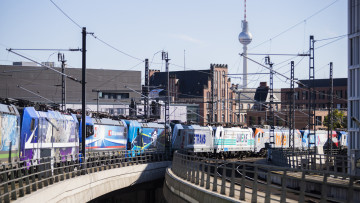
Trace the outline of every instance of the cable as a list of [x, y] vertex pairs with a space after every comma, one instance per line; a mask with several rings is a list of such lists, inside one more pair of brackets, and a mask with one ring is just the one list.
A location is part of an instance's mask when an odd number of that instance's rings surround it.
[[265, 41], [251, 48], [250, 50], [252, 50], [274, 39], [291, 30], [301, 24], [305, 22], [311, 18], [315, 16], [328, 8], [334, 4], [338, 1], [340, 0], [335, 0], [335, 1], [325, 7], [321, 9], [315, 13], [308, 17], [296, 24], [281, 32], [268, 40]]
[[338, 38], [321, 46], [320, 46], [315, 49], [319, 49], [330, 44], [342, 39], [346, 36], [348, 35], [346, 35], [340, 38]]
[[77, 23], [69, 16], [57, 5], [52, 1], [54, 0], [50, 0], [50, 2], [54, 4], [57, 9], [59, 10], [70, 20], [78, 27], [81, 29], [82, 29], [82, 26], [81, 26]]
[[348, 36], [348, 34], [343, 34], [345, 35], [342, 35], [334, 37], [328, 38], [317, 40], [315, 40], [315, 42], [324, 41], [338, 38], [342, 38]]
[[145, 61], [141, 59], [137, 57], [136, 57], [124, 52], [125, 51], [122, 51], [113, 46], [99, 38], [100, 37], [95, 36], [94, 33], [90, 33], [91, 35], [92, 36], [96, 39], [103, 43], [104, 44], [117, 51], [118, 52], [123, 54], [134, 59], [138, 60], [142, 62], [143, 62]]
[[[93, 34], [95, 33], [86, 33], [89, 34], [104, 44], [119, 52], [120, 53], [121, 53], [127, 56], [140, 61], [144, 61], [143, 60], [126, 53], [125, 52], [118, 49], [108, 43], [104, 41], [98, 37]], [[82, 26], [81, 26], [77, 23], [68, 15], [57, 5], [52, 1], [54, 0], [50, 0], [56, 7], [58, 9], [70, 20], [81, 29], [82, 29]]]

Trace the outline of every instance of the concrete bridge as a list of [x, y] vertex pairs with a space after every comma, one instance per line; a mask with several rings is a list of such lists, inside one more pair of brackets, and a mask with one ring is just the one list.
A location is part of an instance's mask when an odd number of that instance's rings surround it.
[[360, 202], [360, 187], [355, 181], [360, 179], [345, 173], [315, 170], [287, 168], [270, 165], [266, 163], [230, 162], [191, 155], [175, 152], [172, 157], [165, 153], [147, 151], [140, 153], [119, 151], [117, 152], [89, 154], [85, 163], [80, 162], [78, 156], [52, 157], [35, 160], [4, 165], [0, 174], [1, 179], [0, 188], [0, 202], [8, 202], [12, 201], [23, 202], [86, 202], [119, 189], [165, 177], [163, 192], [164, 196], [168, 202], [294, 202], [317, 201]]

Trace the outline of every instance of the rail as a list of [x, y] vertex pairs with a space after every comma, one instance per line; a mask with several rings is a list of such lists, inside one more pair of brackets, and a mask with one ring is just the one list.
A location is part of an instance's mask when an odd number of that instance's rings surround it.
[[[358, 194], [360, 191], [360, 187], [355, 183], [360, 177], [351, 176], [346, 174], [341, 174], [335, 172], [290, 168], [261, 164], [241, 162], [229, 162], [221, 160], [207, 158], [190, 155], [180, 152], [175, 152], [173, 158], [172, 171], [179, 177], [203, 188], [231, 197], [239, 197], [240, 200], [245, 200], [245, 188], [251, 187], [251, 202], [258, 202], [258, 189], [265, 193], [265, 202], [270, 202], [271, 195], [280, 195], [280, 202], [285, 202], [288, 194], [295, 195], [295, 201], [304, 202], [309, 198], [313, 198], [324, 201], [347, 202], [355, 202], [360, 200], [353, 201], [355, 197], [354, 193]], [[336, 197], [330, 194], [330, 187], [337, 187], [343, 190], [345, 195], [341, 197]], [[308, 184], [318, 184], [321, 188], [321, 192], [313, 192]], [[345, 179], [341, 181], [334, 181], [332, 177], [342, 175]], [[293, 186], [289, 183], [293, 180], [298, 181], [298, 186]]]
[[64, 156], [52, 157], [22, 161], [14, 163], [3, 164], [0, 170], [0, 202], [9, 202], [12, 200], [16, 200], [19, 198], [55, 183], [79, 176], [111, 169], [153, 162], [167, 161], [171, 158], [168, 153], [149, 150], [145, 151], [118, 151], [104, 152], [90, 153], [86, 156], [86, 160], [84, 163], [80, 154]]

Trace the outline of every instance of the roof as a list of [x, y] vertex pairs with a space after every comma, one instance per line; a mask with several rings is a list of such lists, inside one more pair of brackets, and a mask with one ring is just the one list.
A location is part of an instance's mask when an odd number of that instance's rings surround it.
[[[315, 79], [315, 87], [329, 87], [330, 85], [330, 79]], [[339, 86], [347, 86], [347, 78], [334, 78], [333, 81], [333, 85], [334, 87]], [[300, 82], [304, 84], [304, 85], [308, 87], [310, 86], [312, 81], [310, 80], [300, 80]], [[299, 85], [299, 87], [303, 87], [301, 86]]]
[[[174, 77], [178, 79], [180, 95], [178, 96], [181, 98], [190, 98], [196, 96], [203, 95], [203, 91], [204, 87], [207, 87], [209, 79], [210, 74], [210, 70], [206, 70], [196, 71], [191, 70], [189, 71], [177, 71], [171, 72], [169, 73], [170, 77]], [[155, 72], [150, 79], [150, 86], [159, 86], [166, 87], [166, 83], [167, 73], [165, 72]], [[166, 90], [161, 93], [165, 94]]]

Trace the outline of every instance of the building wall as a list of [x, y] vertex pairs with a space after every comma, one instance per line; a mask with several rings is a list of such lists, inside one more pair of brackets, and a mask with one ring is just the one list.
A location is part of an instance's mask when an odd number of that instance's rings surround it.
[[[17, 87], [19, 85], [27, 89], [53, 101], [57, 103], [61, 103], [61, 74], [39, 66], [27, 67], [29, 66], [14, 66], [0, 65], [0, 97], [7, 98], [16, 98], [29, 100], [35, 102], [39, 102], [48, 103], [48, 101]], [[96, 104], [97, 93], [92, 91], [93, 89], [99, 90], [110, 95], [123, 94], [128, 94], [129, 98], [121, 99], [107, 96], [99, 99], [99, 104], [118, 104], [127, 103], [127, 105], [132, 97], [139, 101], [140, 94], [126, 88], [125, 85], [136, 91], [141, 92], [141, 71], [126, 71], [118, 70], [96, 69], [86, 69], [86, 98], [87, 104]], [[66, 78], [66, 102], [69, 104], [77, 104], [81, 103], [81, 84]], [[79, 80], [82, 80], [81, 72], [81, 68], [66, 68], [65, 73]], [[57, 70], [61, 72], [61, 68], [54, 68]]]
[[353, 150], [360, 150], [360, 131], [359, 124], [358, 124], [350, 119], [353, 117], [360, 121], [360, 56], [360, 5], [359, 0], [348, 0], [348, 35], [349, 33], [348, 42], [348, 66], [349, 64], [348, 73], [348, 129], [350, 137], [349, 144], [349, 150], [348, 151], [349, 155], [353, 153]]
[[[347, 86], [335, 86], [333, 87], [334, 99], [334, 108], [336, 108], [340, 110], [346, 110], [347, 108]], [[315, 101], [316, 109], [323, 109], [328, 108], [329, 100], [329, 87], [315, 87], [316, 94], [315, 97]], [[295, 108], [300, 109], [308, 109], [309, 98], [308, 89], [306, 88], [296, 88], [294, 89], [295, 93]], [[290, 91], [290, 88], [282, 88], [281, 91], [281, 100], [283, 104], [282, 107], [284, 109], [288, 109], [289, 107], [288, 103], [289, 99], [288, 95]]]
[[[257, 125], [269, 125], [268, 121], [270, 113], [267, 111], [248, 111], [247, 113], [248, 121], [247, 119], [247, 124], [248, 126]], [[302, 110], [296, 110], [295, 113], [295, 120], [294, 124], [296, 129], [307, 129], [308, 125], [308, 117], [307, 112], [303, 112]], [[325, 118], [328, 114], [328, 110], [319, 110], [315, 112], [315, 117], [316, 121], [314, 123], [316, 124], [315, 127], [318, 130], [323, 129], [327, 129], [323, 122], [324, 122]], [[289, 112], [287, 111], [275, 111], [275, 125], [278, 126], [288, 126], [287, 122], [288, 120]], [[345, 111], [345, 116], [347, 115]]]
[[[236, 94], [230, 89], [231, 85], [232, 87], [231, 82], [227, 76], [228, 72], [228, 68], [227, 65], [215, 64], [210, 64], [214, 69], [214, 109], [213, 116], [214, 122], [224, 124], [229, 123], [233, 123], [236, 116], [235, 107], [235, 103], [234, 99]], [[203, 95], [205, 104], [203, 104], [204, 108], [203, 113], [204, 120], [204, 124], [207, 124], [209, 121], [211, 113], [211, 81], [209, 76], [208, 87], [204, 88]]]

